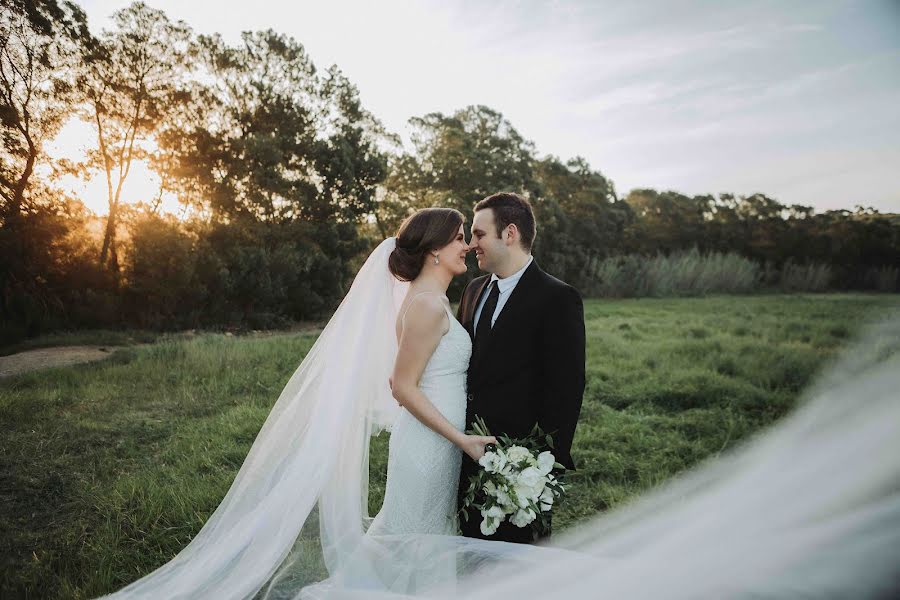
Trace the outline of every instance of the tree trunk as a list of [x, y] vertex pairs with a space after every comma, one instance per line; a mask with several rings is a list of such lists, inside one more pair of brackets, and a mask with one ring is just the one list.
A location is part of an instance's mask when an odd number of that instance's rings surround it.
[[28, 145], [28, 152], [24, 169], [18, 180], [13, 183], [4, 179], [4, 186], [11, 190], [11, 197], [7, 196], [8, 202], [5, 213], [5, 225], [13, 230], [15, 222], [19, 221], [22, 215], [22, 207], [24, 203], [24, 194], [33, 171], [36, 162], [38, 151], [27, 129], [19, 126], [19, 130], [23, 135]]
[[99, 261], [101, 269], [108, 266], [108, 259], [110, 256], [110, 248], [115, 254], [115, 233], [117, 213], [117, 203], [110, 203], [110, 209], [104, 233], [104, 237]]

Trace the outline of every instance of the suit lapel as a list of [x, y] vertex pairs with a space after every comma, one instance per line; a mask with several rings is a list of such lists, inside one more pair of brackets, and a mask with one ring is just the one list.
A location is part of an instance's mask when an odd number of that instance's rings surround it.
[[483, 293], [490, 281], [490, 276], [486, 276], [483, 282], [478, 287], [477, 291], [473, 294], [473, 298], [471, 304], [467, 308], [464, 325], [465, 329], [469, 332], [470, 337], [474, 342], [474, 319], [477, 308], [481, 300]]

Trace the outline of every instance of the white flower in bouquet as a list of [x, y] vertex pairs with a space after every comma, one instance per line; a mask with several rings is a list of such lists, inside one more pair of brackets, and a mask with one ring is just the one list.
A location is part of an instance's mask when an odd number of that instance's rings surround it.
[[556, 461], [554, 455], [549, 451], [544, 451], [539, 454], [537, 458], [537, 469], [544, 475], [548, 475], [552, 470]]
[[512, 513], [518, 508], [509, 493], [509, 488], [506, 486], [501, 486], [496, 488], [496, 499], [506, 513]]
[[530, 524], [536, 517], [535, 512], [529, 508], [522, 508], [510, 517], [510, 522], [517, 527], [524, 527]]
[[525, 447], [518, 445], [514, 445], [507, 448], [506, 455], [510, 463], [518, 464], [522, 461], [529, 461], [534, 459], [530, 451]]
[[481, 510], [481, 514], [483, 519], [480, 525], [481, 533], [486, 536], [493, 535], [496, 531], [501, 521], [505, 516], [503, 509], [498, 506], [493, 506], [486, 510]]
[[529, 499], [537, 499], [544, 489], [548, 479], [535, 467], [527, 467], [520, 472], [516, 480], [516, 494], [520, 496], [524, 495]]
[[501, 451], [491, 451], [485, 453], [478, 461], [481, 466], [489, 473], [500, 473], [507, 464], [507, 456]]

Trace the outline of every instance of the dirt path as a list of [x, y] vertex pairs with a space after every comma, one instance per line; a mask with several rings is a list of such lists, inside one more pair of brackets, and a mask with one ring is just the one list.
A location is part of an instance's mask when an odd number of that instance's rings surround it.
[[71, 365], [99, 360], [108, 357], [121, 346], [60, 346], [26, 351], [11, 355], [0, 357], [0, 378], [12, 376], [46, 368]]
[[[6, 356], [0, 356], [0, 379], [51, 367], [67, 366], [100, 360], [108, 357], [116, 351], [125, 347], [136, 348], [148, 345], [144, 342], [131, 345], [76, 345], [52, 347], [29, 350]], [[320, 333], [323, 325], [318, 322], [302, 322], [296, 324], [287, 330], [253, 331], [246, 337], [265, 337], [283, 335], [316, 335]], [[182, 337], [188, 338], [195, 335], [194, 331], [180, 333]], [[239, 338], [230, 333], [226, 333], [227, 337]]]

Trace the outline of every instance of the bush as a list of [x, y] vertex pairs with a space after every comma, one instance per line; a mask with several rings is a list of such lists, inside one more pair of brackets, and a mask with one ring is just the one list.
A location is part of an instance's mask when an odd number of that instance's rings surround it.
[[126, 318], [130, 323], [143, 327], [164, 329], [179, 325], [185, 314], [195, 313], [202, 300], [202, 291], [196, 283], [196, 240], [184, 230], [174, 218], [164, 218], [154, 215], [148, 215], [135, 221], [131, 227], [131, 240], [124, 266], [125, 287], [124, 291]]
[[362, 244], [352, 226], [293, 221], [281, 223], [238, 222], [219, 225], [200, 232], [196, 278], [196, 285], [205, 291], [204, 313], [198, 319], [201, 323], [221, 323], [240, 324], [253, 327], [283, 325], [285, 321], [315, 318], [323, 315], [335, 306], [342, 296], [351, 276], [348, 267], [351, 257], [360, 252]]

